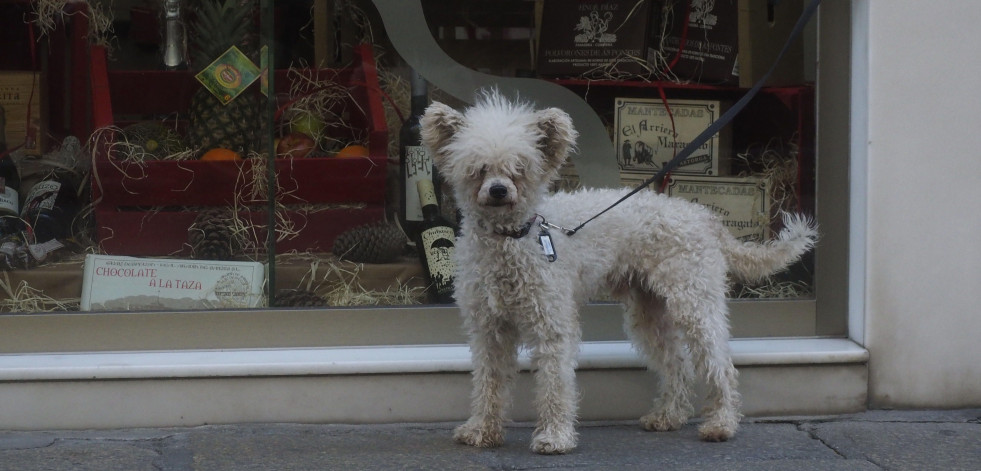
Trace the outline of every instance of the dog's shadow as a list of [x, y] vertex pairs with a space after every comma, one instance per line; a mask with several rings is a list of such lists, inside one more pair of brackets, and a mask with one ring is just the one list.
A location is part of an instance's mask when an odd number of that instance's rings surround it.
[[686, 469], [706, 469], [731, 463], [734, 456], [745, 455], [746, 459], [766, 455], [767, 444], [779, 443], [768, 435], [789, 433], [790, 424], [773, 424], [774, 428], [782, 428], [764, 434], [750, 433], [723, 443], [710, 443], [699, 440], [698, 421], [693, 421], [675, 432], [646, 432], [634, 421], [619, 422], [586, 424], [579, 426], [580, 444], [575, 450], [563, 455], [537, 455], [528, 453], [534, 429], [533, 424], [522, 423], [507, 425], [504, 445], [494, 448], [477, 448], [458, 444], [456, 448], [474, 468], [461, 463], [456, 469], [536, 469], [573, 468], [579, 470], [615, 470]]

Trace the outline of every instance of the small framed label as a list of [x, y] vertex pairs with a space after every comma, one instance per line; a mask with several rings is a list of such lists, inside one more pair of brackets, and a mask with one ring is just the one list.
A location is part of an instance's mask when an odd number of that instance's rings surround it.
[[681, 176], [670, 177], [667, 193], [669, 196], [683, 198], [703, 205], [715, 212], [726, 228], [737, 238], [743, 241], [764, 241], [770, 238], [771, 204], [771, 191], [767, 180], [755, 177], [737, 178], [712, 178]]
[[[622, 181], [625, 185], [634, 185], [650, 177], [665, 165], [703, 131], [720, 117], [723, 103], [717, 100], [667, 100], [667, 108], [661, 99], [616, 98], [614, 114], [615, 140], [617, 159]], [[727, 125], [723, 131], [713, 136], [682, 162], [671, 173], [679, 175], [718, 176], [723, 165], [722, 161], [729, 148], [729, 134]]]

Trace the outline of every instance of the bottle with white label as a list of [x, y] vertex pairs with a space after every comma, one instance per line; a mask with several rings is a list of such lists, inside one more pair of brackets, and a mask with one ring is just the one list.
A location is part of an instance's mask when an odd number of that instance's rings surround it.
[[411, 112], [400, 131], [400, 204], [398, 218], [401, 227], [409, 239], [414, 241], [422, 227], [424, 215], [417, 194], [417, 182], [421, 180], [438, 181], [434, 169], [432, 156], [428, 148], [422, 144], [420, 130], [420, 119], [428, 104], [427, 83], [421, 75], [413, 71], [411, 81]]
[[455, 244], [455, 233], [453, 228], [443, 217], [440, 212], [432, 181], [428, 179], [422, 179], [417, 181], [418, 196], [423, 213], [423, 226], [416, 239], [417, 250], [429, 283], [429, 290], [432, 300], [438, 303], [453, 303], [455, 264], [454, 258]]

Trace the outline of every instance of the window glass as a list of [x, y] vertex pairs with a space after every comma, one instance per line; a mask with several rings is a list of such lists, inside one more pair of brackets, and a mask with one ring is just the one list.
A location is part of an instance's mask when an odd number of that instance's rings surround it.
[[[10, 313], [89, 310], [103, 312], [427, 305], [451, 303], [443, 282], [453, 273], [452, 235], [460, 216], [447, 183], [434, 172], [429, 152], [418, 140], [418, 116], [429, 103], [440, 102], [459, 109], [472, 102], [477, 91], [490, 86], [569, 113], [581, 137], [553, 190], [639, 185], [730, 106], [768, 69], [801, 11], [803, 2], [644, 0], [548, 0], [400, 1], [116, 0], [112, 2], [3, 2], [0, 39], [9, 53], [0, 58], [0, 104], [4, 111], [2, 176], [14, 208], [1, 205], [0, 310]], [[707, 205], [740, 240], [764, 242], [781, 230], [783, 212], [816, 214], [818, 156], [815, 151], [816, 25], [793, 45], [759, 95], [731, 123], [683, 162], [657, 190]], [[732, 300], [814, 300], [814, 255], [761, 283], [732, 285]], [[450, 234], [421, 243], [419, 234], [436, 222], [447, 226]], [[813, 320], [814, 304], [789, 304], [789, 312]], [[432, 182], [431, 198], [418, 181]]]

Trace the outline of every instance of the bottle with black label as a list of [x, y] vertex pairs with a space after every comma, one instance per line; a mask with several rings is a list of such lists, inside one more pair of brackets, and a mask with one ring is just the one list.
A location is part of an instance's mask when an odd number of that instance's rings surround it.
[[72, 236], [72, 224], [76, 214], [80, 208], [74, 174], [69, 171], [55, 170], [33, 185], [24, 198], [21, 213], [21, 218], [28, 226], [33, 235], [33, 243], [42, 243], [55, 239], [64, 239]]
[[5, 129], [5, 110], [0, 105], [0, 237], [18, 233], [22, 228], [19, 217], [19, 198], [20, 178], [18, 170], [9, 153], [7, 147]]
[[441, 216], [432, 180], [420, 178], [417, 182], [418, 197], [423, 214], [423, 227], [416, 239], [416, 245], [426, 276], [430, 283], [431, 298], [438, 303], [453, 303], [455, 264], [454, 258], [455, 242], [455, 233], [453, 227]]
[[438, 181], [438, 177], [434, 176], [433, 160], [430, 151], [422, 144], [420, 132], [420, 118], [428, 105], [427, 83], [421, 75], [413, 71], [411, 81], [411, 110], [410, 115], [403, 125], [400, 131], [400, 206], [398, 215], [399, 223], [410, 240], [415, 240], [423, 224], [423, 213], [417, 194], [417, 182], [421, 180]]

